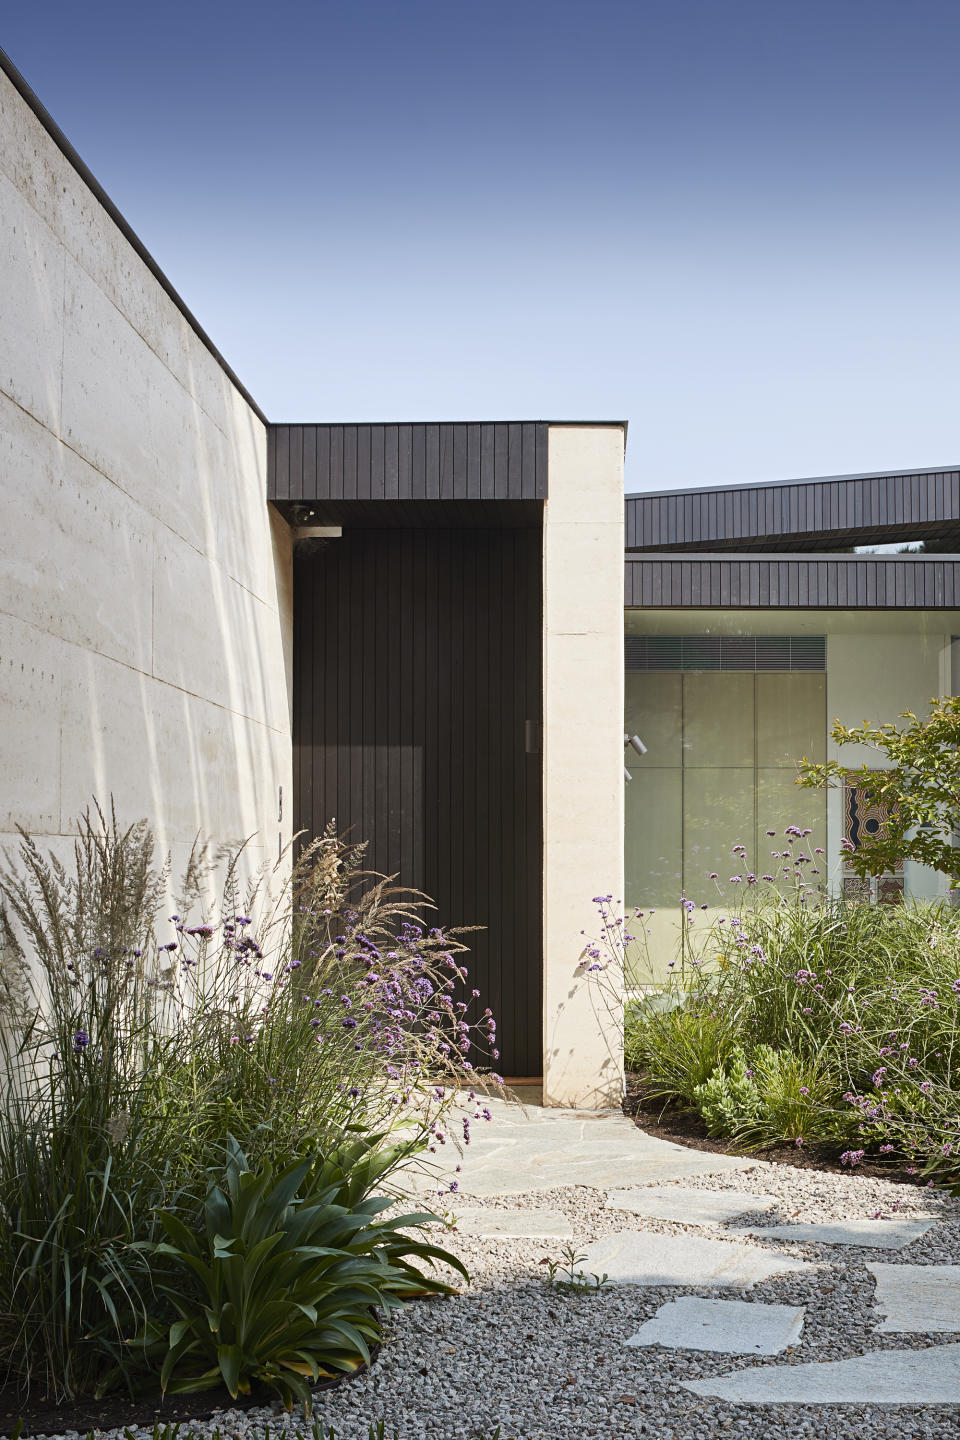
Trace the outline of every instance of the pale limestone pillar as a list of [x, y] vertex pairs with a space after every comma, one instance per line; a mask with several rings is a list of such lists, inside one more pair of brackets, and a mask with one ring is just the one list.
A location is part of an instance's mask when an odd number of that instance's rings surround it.
[[621, 1008], [575, 969], [585, 940], [580, 931], [596, 933], [595, 895], [623, 896], [623, 726], [624, 704], [623, 605], [624, 508], [623, 476], [624, 430], [620, 425], [549, 427], [548, 498], [545, 505], [543, 551], [544, 1095], [545, 1104], [596, 1108], [619, 1104], [623, 1084]]

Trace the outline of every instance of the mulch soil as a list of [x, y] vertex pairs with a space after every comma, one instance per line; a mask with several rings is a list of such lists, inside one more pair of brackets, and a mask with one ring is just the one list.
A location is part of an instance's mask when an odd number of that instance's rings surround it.
[[623, 1111], [646, 1133], [698, 1150], [757, 1158], [773, 1163], [837, 1173], [862, 1175], [915, 1186], [926, 1186], [926, 1180], [921, 1177], [907, 1174], [905, 1168], [872, 1162], [867, 1157], [857, 1165], [854, 1173], [840, 1163], [836, 1148], [812, 1143], [799, 1147], [791, 1143], [775, 1144], [745, 1151], [726, 1139], [711, 1137], [701, 1116], [693, 1108], [665, 1105], [662, 1099], [652, 1099], [645, 1091], [642, 1075], [627, 1073]]
[[[283, 1406], [275, 1391], [267, 1387], [254, 1387], [249, 1395], [233, 1399], [225, 1389], [210, 1390], [196, 1394], [162, 1396], [158, 1393], [132, 1398], [122, 1394], [111, 1394], [100, 1399], [58, 1404], [38, 1400], [24, 1408], [14, 1391], [0, 1389], [0, 1435], [9, 1436], [22, 1419], [21, 1432], [24, 1436], [61, 1435], [71, 1430], [81, 1434], [127, 1427], [148, 1427], [181, 1424], [187, 1430], [191, 1421], [216, 1419], [218, 1412], [266, 1407], [283, 1414]], [[312, 1388], [317, 1391], [333, 1388], [343, 1383], [340, 1377], [319, 1382]], [[372, 1347], [371, 1352], [374, 1362], [379, 1349]]]

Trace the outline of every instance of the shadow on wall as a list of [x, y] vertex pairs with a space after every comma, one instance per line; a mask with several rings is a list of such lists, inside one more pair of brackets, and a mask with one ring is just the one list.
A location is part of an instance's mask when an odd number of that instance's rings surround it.
[[0, 620], [0, 771], [3, 779], [0, 842], [14, 840], [17, 823], [58, 849], [92, 796], [115, 797], [121, 819], [148, 818], [177, 865], [199, 831], [220, 843], [257, 834], [257, 858], [274, 858], [289, 835], [291, 550], [288, 526], [266, 505], [266, 428], [5, 78], [0, 77], [0, 298], [8, 350], [0, 379], [0, 473], [5, 515]]

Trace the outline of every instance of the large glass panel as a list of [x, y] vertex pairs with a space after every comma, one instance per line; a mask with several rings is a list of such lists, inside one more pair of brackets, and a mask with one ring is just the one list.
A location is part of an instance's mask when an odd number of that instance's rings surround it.
[[754, 766], [754, 675], [750, 673], [724, 672], [686, 672], [683, 676], [683, 745], [685, 766]]
[[[732, 853], [732, 848], [739, 844], [750, 847], [754, 837], [754, 773], [752, 768], [692, 768], [684, 770], [683, 787], [684, 884], [688, 897], [698, 903], [714, 901], [718, 897], [729, 904], [742, 893], [743, 886], [731, 883], [731, 876], [744, 873], [744, 868]], [[711, 872], [717, 872], [719, 880], [715, 882], [708, 879]]]
[[626, 751], [626, 765], [630, 769], [671, 766], [680, 766], [682, 758], [682, 675], [678, 672], [627, 672], [626, 680], [625, 732], [629, 735], [636, 734], [647, 747], [647, 754], [640, 758], [631, 746]]
[[779, 672], [757, 674], [757, 767], [785, 766], [794, 769], [802, 757], [821, 764], [826, 758], [826, 673]]
[[640, 909], [645, 913], [639, 918], [631, 918], [628, 931], [638, 937], [631, 949], [629, 983], [636, 985], [662, 978], [677, 947], [681, 919], [680, 900], [682, 885], [682, 770], [678, 767], [635, 770], [633, 779], [625, 786], [625, 901], [629, 911]]
[[678, 767], [638, 771], [625, 788], [626, 841], [625, 846], [625, 901], [628, 906], [645, 908], [678, 905], [682, 886], [682, 772]]
[[[783, 849], [786, 826], [812, 830], [808, 846], [827, 850], [810, 868], [836, 892], [842, 887], [843, 804], [840, 791], [809, 791], [794, 784], [797, 761], [837, 759], [850, 766], [879, 763], [873, 751], [837, 747], [828, 734], [834, 718], [851, 727], [868, 720], [895, 723], [905, 709], [924, 717], [931, 697], [957, 691], [960, 613], [903, 611], [719, 611], [630, 610], [625, 621], [629, 635], [655, 636], [674, 645], [674, 663], [694, 663], [705, 668], [627, 674], [626, 730], [640, 734], [649, 751], [642, 760], [628, 752], [628, 764], [637, 778], [627, 788], [628, 898], [645, 908], [644, 927], [661, 969], [675, 956], [679, 915], [674, 889], [680, 875], [688, 897], [711, 908], [696, 919], [708, 923], [716, 908], [745, 893], [729, 883], [732, 874], [778, 874], [771, 851]], [[931, 870], [908, 862], [903, 871], [907, 899], [945, 895], [948, 882]], [[724, 664], [826, 664], [826, 670], [725, 669]], [[749, 848], [744, 865], [730, 853], [738, 842]], [[662, 779], [645, 792], [637, 784], [657, 772]], [[707, 877], [713, 870], [719, 874], [721, 895]], [[639, 834], [653, 817], [654, 833]], [[776, 652], [769, 642], [778, 636], [784, 642]]]
[[[750, 863], [757, 874], [771, 873], [779, 880], [782, 863], [771, 855], [771, 851], [784, 849], [784, 830], [788, 825], [812, 831], [805, 853], [809, 855], [814, 847], [827, 848], [826, 792], [801, 788], [796, 784], [794, 772], [786, 768], [766, 768], [757, 771], [757, 826], [756, 859]], [[815, 857], [819, 875], [812, 877], [816, 883], [824, 883], [827, 877], [827, 857]], [[766, 832], [772, 829], [777, 833], [772, 838]]]

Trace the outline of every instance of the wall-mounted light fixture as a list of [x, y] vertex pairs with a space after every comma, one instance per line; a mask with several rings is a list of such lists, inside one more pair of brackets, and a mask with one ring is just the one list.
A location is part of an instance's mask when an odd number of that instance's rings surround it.
[[[641, 757], [647, 753], [647, 748], [638, 736], [635, 734], [631, 736], [625, 733], [624, 736], [624, 747], [631, 746], [637, 755]], [[631, 781], [633, 777], [631, 772], [624, 764], [624, 773], [626, 781]]]

